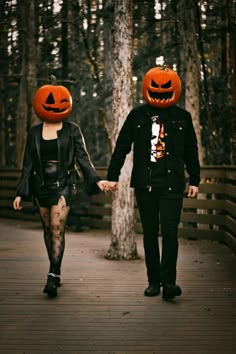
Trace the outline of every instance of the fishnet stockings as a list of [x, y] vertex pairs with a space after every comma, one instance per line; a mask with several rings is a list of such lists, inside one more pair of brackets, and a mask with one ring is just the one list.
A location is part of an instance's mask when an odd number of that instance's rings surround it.
[[66, 205], [65, 197], [61, 196], [59, 200], [57, 205], [49, 207], [39, 207], [39, 212], [44, 232], [44, 239], [47, 250], [48, 256], [50, 263], [50, 267], [49, 272], [60, 275], [60, 269], [65, 247], [65, 228], [68, 215], [70, 207]]

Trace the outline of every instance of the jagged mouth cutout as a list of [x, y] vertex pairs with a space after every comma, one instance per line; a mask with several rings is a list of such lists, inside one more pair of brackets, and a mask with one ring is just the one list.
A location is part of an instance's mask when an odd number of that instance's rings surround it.
[[150, 99], [157, 101], [169, 101], [173, 99], [173, 91], [169, 92], [155, 92], [148, 90], [148, 92]]
[[42, 106], [44, 109], [45, 110], [48, 112], [53, 111], [55, 113], [62, 113], [68, 110], [68, 108], [58, 109], [60, 108], [47, 107], [43, 105]]

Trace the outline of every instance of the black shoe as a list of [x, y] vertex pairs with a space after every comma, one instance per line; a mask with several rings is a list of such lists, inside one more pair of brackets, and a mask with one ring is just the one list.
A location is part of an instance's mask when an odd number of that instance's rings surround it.
[[55, 280], [55, 284], [57, 288], [62, 286], [61, 285], [60, 277], [56, 277]]
[[163, 285], [163, 291], [162, 295], [163, 299], [168, 300], [170, 300], [176, 297], [176, 296], [180, 296], [182, 294], [182, 290], [181, 289], [178, 285], [164, 284]]
[[57, 295], [57, 289], [60, 285], [60, 277], [53, 275], [50, 273], [47, 278], [47, 282], [44, 288], [43, 293], [45, 293], [50, 297], [56, 297]]
[[144, 291], [144, 295], [149, 297], [158, 296], [160, 293], [160, 286], [159, 284], [155, 285], [157, 284], [150, 284]]

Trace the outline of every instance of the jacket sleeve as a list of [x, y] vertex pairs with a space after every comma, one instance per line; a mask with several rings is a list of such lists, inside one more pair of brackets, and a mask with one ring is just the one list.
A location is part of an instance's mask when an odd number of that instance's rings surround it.
[[112, 156], [110, 162], [108, 169], [107, 178], [110, 181], [118, 181], [119, 179], [120, 173], [125, 161], [126, 155], [131, 151], [132, 145], [134, 141], [133, 117], [133, 111], [132, 110], [127, 117], [122, 127], [118, 136]]
[[94, 166], [91, 160], [88, 152], [86, 146], [84, 138], [79, 126], [77, 125], [76, 124], [74, 131], [74, 147], [75, 159], [80, 168], [81, 172], [82, 172], [87, 189], [89, 195], [100, 192], [99, 188], [96, 183], [97, 182], [101, 180], [100, 176], [98, 175]]
[[30, 188], [30, 180], [32, 168], [31, 147], [32, 135], [29, 131], [26, 142], [24, 153], [22, 168], [21, 176], [17, 186], [16, 189], [16, 196], [19, 196], [23, 198], [21, 199], [25, 199], [29, 197], [31, 193]]
[[189, 184], [194, 186], [198, 186], [200, 182], [200, 167], [198, 155], [198, 146], [196, 134], [193, 125], [191, 114], [188, 111], [188, 116], [186, 133], [185, 140], [185, 149], [184, 158], [187, 174], [188, 172], [189, 178]]

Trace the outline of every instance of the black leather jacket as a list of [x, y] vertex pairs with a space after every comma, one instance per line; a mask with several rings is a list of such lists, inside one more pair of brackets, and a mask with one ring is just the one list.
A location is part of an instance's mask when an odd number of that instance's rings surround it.
[[131, 187], [138, 188], [148, 188], [150, 191], [151, 175], [150, 160], [152, 125], [151, 116], [158, 115], [164, 123], [165, 139], [165, 161], [167, 185], [167, 189], [170, 194], [183, 192], [185, 185], [185, 166], [189, 176], [189, 185], [198, 186], [200, 181], [200, 169], [198, 155], [197, 141], [190, 113], [183, 109], [177, 106], [173, 106], [163, 109], [159, 109], [145, 104], [133, 109], [127, 117], [119, 134], [113, 154], [109, 165], [107, 177], [109, 181], [118, 181], [121, 169], [124, 163], [126, 155], [130, 152], [133, 144], [133, 166], [131, 178]]
[[[62, 184], [73, 184], [73, 173], [74, 163], [76, 162], [79, 166], [83, 175], [88, 191], [88, 195], [99, 190], [96, 184], [101, 179], [97, 174], [86, 148], [83, 136], [79, 126], [72, 122], [64, 121], [63, 124], [62, 129], [58, 131], [58, 181], [57, 183], [59, 187]], [[44, 180], [42, 168], [42, 162], [40, 156], [40, 139], [41, 141], [43, 123], [39, 123], [31, 128], [28, 134], [25, 149], [21, 177], [16, 190], [16, 195], [26, 199], [32, 194], [33, 196], [35, 191], [39, 186], [43, 186], [45, 182]]]

